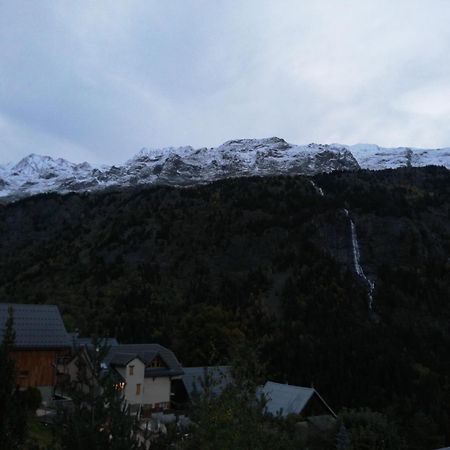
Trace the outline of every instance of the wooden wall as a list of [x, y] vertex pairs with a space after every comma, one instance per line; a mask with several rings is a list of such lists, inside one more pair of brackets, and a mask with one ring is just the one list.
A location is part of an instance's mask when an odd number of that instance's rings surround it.
[[56, 383], [56, 362], [58, 357], [71, 353], [69, 349], [55, 349], [57, 350], [48, 349], [42, 350], [38, 349], [32, 350], [16, 350], [11, 353], [11, 357], [14, 359], [16, 367], [16, 384], [22, 387], [54, 386]]

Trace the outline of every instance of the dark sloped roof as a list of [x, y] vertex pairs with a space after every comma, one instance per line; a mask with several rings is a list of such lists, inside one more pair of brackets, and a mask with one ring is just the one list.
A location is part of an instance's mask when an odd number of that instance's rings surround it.
[[231, 371], [231, 366], [204, 366], [202, 367], [187, 367], [183, 368], [184, 372], [182, 379], [182, 381], [188, 394], [191, 398], [196, 395], [203, 393], [205, 385], [208, 382], [213, 395], [218, 395], [222, 392], [224, 388], [232, 382]]
[[20, 348], [63, 348], [71, 346], [71, 340], [66, 330], [57, 306], [53, 305], [15, 304], [0, 303], [0, 341], [3, 339], [4, 329], [6, 321], [8, 317], [8, 309], [11, 305], [13, 309], [13, 313], [15, 336], [15, 347]]
[[[94, 345], [94, 338], [90, 337], [87, 337], [81, 338], [77, 336], [73, 336], [74, 342], [75, 340], [75, 345], [79, 347], [83, 346], [87, 346], [89, 347]], [[102, 346], [113, 347], [118, 346], [119, 344], [116, 338], [99, 338], [99, 344], [104, 345]]]
[[145, 377], [151, 377], [176, 376], [184, 374], [182, 367], [172, 351], [158, 344], [121, 344], [115, 347], [111, 347], [104, 361], [105, 364], [113, 366], [121, 366], [125, 365], [134, 358], [138, 358], [144, 362], [145, 365], [149, 364], [158, 354], [167, 366], [163, 368], [157, 367], [147, 367], [145, 370]]
[[319, 399], [330, 412], [330, 414], [334, 416], [335, 414], [314, 388], [309, 388], [278, 383], [267, 381], [260, 392], [264, 395], [267, 401], [266, 408], [267, 412], [274, 415], [280, 414], [285, 417], [289, 414], [301, 414], [307, 404], [315, 394]]
[[[125, 366], [131, 361], [136, 358], [143, 360], [139, 357], [139, 355], [131, 353], [114, 353], [114, 354], [111, 359], [110, 358], [109, 364], [113, 366]], [[142, 362], [145, 364], [144, 360]]]

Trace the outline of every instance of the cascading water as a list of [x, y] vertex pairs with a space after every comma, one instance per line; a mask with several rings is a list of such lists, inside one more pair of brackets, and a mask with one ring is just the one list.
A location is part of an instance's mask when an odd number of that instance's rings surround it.
[[[375, 283], [368, 278], [365, 273], [361, 264], [360, 259], [360, 252], [356, 229], [355, 225], [352, 219], [350, 218], [348, 209], [343, 209], [345, 215], [349, 218], [351, 231], [352, 248], [353, 260], [354, 268], [358, 276], [363, 280], [367, 287], [368, 303], [368, 308], [370, 313], [373, 313], [373, 294], [375, 287]], [[323, 189], [316, 185], [316, 183], [312, 180], [309, 181], [313, 187], [320, 196], [324, 196], [324, 192]]]
[[347, 217], [349, 217], [351, 230], [353, 261], [354, 267], [357, 274], [364, 282], [367, 286], [368, 290], [368, 307], [370, 312], [374, 311], [373, 310], [373, 292], [375, 288], [375, 284], [367, 277], [361, 265], [360, 260], [360, 255], [359, 244], [357, 236], [356, 229], [355, 225], [353, 221], [349, 216], [348, 209], [343, 210]]
[[312, 185], [315, 190], [320, 196], [324, 196], [324, 192], [323, 189], [318, 186], [317, 185], [313, 180], [310, 180], [311, 185]]

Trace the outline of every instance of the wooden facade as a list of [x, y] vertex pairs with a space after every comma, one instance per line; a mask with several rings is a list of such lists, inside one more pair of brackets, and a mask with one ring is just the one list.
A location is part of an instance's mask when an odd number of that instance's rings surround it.
[[70, 348], [65, 349], [16, 349], [9, 354], [15, 362], [16, 374], [16, 383], [20, 388], [33, 387], [42, 387], [55, 386], [57, 381], [57, 363], [60, 358], [70, 355]]

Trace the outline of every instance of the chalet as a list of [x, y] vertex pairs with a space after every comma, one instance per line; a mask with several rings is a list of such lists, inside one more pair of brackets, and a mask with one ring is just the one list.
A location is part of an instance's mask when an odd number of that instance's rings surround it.
[[114, 347], [119, 345], [118, 341], [114, 338], [102, 338], [98, 340], [88, 337], [80, 338], [77, 333], [69, 333], [72, 347], [72, 353], [64, 359], [60, 358], [59, 363], [57, 367], [59, 376], [59, 382], [56, 391], [57, 395], [64, 398], [66, 393], [77, 380], [81, 369], [87, 371], [88, 378], [94, 376], [94, 369], [92, 359], [93, 354], [96, 350], [96, 346], [100, 345], [109, 348]]
[[123, 392], [125, 400], [133, 408], [139, 408], [146, 412], [168, 410], [171, 406], [172, 380], [180, 379], [184, 372], [180, 364], [172, 351], [158, 344], [124, 344], [112, 346], [103, 362], [104, 367], [114, 372], [119, 386]]
[[57, 380], [57, 363], [60, 358], [67, 357], [71, 352], [71, 341], [67, 333], [57, 306], [53, 305], [11, 304], [0, 303], [0, 340], [3, 339], [4, 330], [9, 308], [12, 308], [15, 334], [15, 342], [11, 356], [15, 360], [16, 370], [16, 383], [20, 388], [37, 387], [41, 392], [44, 401], [48, 401], [52, 397]]
[[278, 415], [285, 417], [291, 414], [300, 415], [304, 417], [315, 416], [331, 416], [335, 419], [337, 416], [315, 389], [272, 382], [268, 381], [259, 392], [266, 398], [266, 412], [272, 415]]

